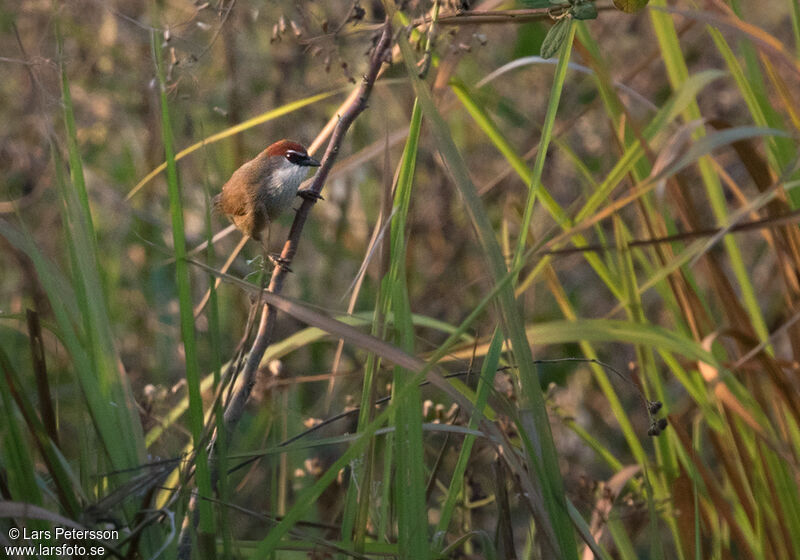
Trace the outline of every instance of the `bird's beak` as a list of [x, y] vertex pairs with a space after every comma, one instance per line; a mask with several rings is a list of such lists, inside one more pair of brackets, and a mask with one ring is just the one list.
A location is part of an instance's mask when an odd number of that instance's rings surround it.
[[320, 162], [310, 156], [307, 156], [299, 163], [303, 166], [319, 167], [320, 166]]

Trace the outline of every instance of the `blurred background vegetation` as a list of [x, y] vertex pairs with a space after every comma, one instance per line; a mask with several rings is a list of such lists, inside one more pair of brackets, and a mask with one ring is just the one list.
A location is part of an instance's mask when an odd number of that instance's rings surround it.
[[[328, 183], [307, 224], [283, 294], [436, 363], [472, 407], [429, 385], [377, 405], [393, 417], [372, 427], [389, 428], [340, 466], [336, 463], [373, 418], [357, 411], [306, 435], [319, 422], [392, 394], [399, 373], [373, 353], [281, 314], [256, 387], [219, 468], [258, 458], [223, 478], [192, 536], [198, 557], [592, 558], [753, 558], [800, 558], [800, 392], [800, 246], [797, 180], [800, 65], [800, 7], [796, 0], [598, 3], [598, 19], [578, 20], [572, 7], [539, 2], [319, 1], [126, 2], [22, 0], [0, 7], [0, 171], [0, 362], [1, 366], [0, 545], [11, 526], [52, 527], [70, 519], [87, 527], [119, 527], [125, 542], [112, 543], [121, 557], [175, 557], [195, 480], [190, 471], [196, 441], [188, 394], [202, 391], [205, 438], [215, 423], [215, 390], [245, 333], [252, 300], [239, 286], [224, 282], [194, 324], [197, 352], [187, 365], [171, 213], [181, 214], [189, 250], [229, 225], [209, 210], [209, 201], [236, 168], [281, 137], [310, 145], [363, 77], [369, 52], [390, 9], [398, 41], [363, 113], [348, 132]], [[538, 57], [548, 31], [562, 15], [567, 26], [559, 63]], [[241, 238], [235, 231], [193, 257], [218, 269]], [[249, 243], [230, 273], [258, 284], [258, 246]], [[180, 153], [177, 178], [160, 171], [145, 181], [165, 160], [165, 130]], [[504, 277], [515, 290], [515, 310], [485, 299]], [[191, 300], [197, 305], [214, 277], [192, 265]], [[62, 517], [36, 521], [9, 508], [12, 502], [29, 503]], [[290, 211], [271, 231], [278, 251], [295, 215]], [[516, 327], [537, 363], [531, 371], [513, 341]], [[550, 424], [542, 423], [531, 382], [542, 389]], [[500, 278], [490, 263], [499, 256], [508, 267]], [[410, 441], [392, 441], [393, 430], [405, 429]], [[459, 171], [480, 195], [471, 201]], [[407, 38], [414, 61], [402, 55]], [[483, 230], [475, 207], [489, 219]]]

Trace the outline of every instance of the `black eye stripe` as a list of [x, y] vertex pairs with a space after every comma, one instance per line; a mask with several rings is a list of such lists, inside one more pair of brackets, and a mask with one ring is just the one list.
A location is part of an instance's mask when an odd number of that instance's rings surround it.
[[290, 162], [295, 163], [302, 160], [302, 159], [306, 157], [306, 155], [293, 150], [288, 150], [286, 153], [286, 157]]

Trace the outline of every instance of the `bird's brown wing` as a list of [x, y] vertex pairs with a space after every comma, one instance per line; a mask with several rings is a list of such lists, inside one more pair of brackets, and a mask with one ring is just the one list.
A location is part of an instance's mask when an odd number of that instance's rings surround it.
[[249, 199], [246, 190], [242, 181], [237, 181], [236, 174], [224, 185], [221, 193], [214, 198], [214, 207], [220, 212], [230, 217], [245, 215], [248, 211], [247, 204]]
[[253, 203], [253, 193], [249, 190], [258, 184], [254, 175], [254, 165], [252, 161], [240, 167], [223, 187], [221, 194], [215, 200], [215, 207], [229, 218], [240, 231], [256, 240], [260, 240], [262, 232], [268, 224], [268, 218], [263, 207]]

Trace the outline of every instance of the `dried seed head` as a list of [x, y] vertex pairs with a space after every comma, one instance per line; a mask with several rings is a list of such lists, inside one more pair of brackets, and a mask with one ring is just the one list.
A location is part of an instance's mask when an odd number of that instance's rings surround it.
[[366, 13], [365, 9], [358, 4], [356, 4], [353, 8], [351, 17], [348, 21], [356, 22], [360, 21], [364, 18]]
[[647, 405], [649, 413], [652, 415], [657, 414], [659, 410], [661, 410], [662, 406], [663, 406], [661, 402], [659, 401], [648, 401]]
[[301, 37], [302, 33], [302, 31], [298, 24], [293, 20], [290, 20], [290, 25], [294, 34], [297, 38]]

